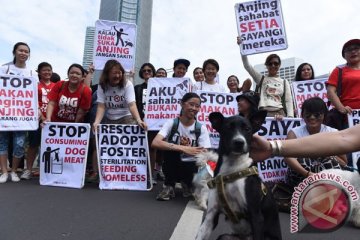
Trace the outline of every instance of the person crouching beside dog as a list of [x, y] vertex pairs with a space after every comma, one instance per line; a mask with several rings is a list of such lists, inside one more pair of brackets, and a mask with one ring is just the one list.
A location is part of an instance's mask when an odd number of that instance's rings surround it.
[[201, 102], [199, 95], [191, 92], [184, 95], [181, 101], [181, 109], [180, 116], [175, 119], [168, 120], [156, 136], [152, 143], [152, 147], [157, 149], [164, 150], [163, 172], [165, 176], [164, 187], [158, 195], [156, 199], [162, 201], [166, 201], [175, 197], [175, 193], [174, 189], [176, 181], [180, 178], [183, 183], [183, 196], [186, 197], [192, 196], [190, 190], [192, 186], [193, 175], [197, 172], [197, 168], [194, 156], [202, 152], [207, 151], [211, 146], [209, 135], [207, 128], [196, 121], [196, 116], [200, 108]]

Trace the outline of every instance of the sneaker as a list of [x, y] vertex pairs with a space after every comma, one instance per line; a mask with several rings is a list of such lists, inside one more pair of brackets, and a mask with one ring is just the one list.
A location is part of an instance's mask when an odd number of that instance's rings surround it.
[[16, 172], [11, 172], [10, 174], [10, 178], [12, 182], [19, 182], [20, 180], [20, 179], [17, 174]]
[[8, 179], [8, 173], [3, 173], [0, 177], [0, 183], [5, 183]]
[[181, 190], [182, 188], [182, 186], [180, 182], [176, 182], [175, 185], [175, 189], [177, 190]]
[[28, 180], [31, 179], [32, 175], [32, 172], [30, 170], [26, 169], [27, 170], [24, 170], [20, 177], [20, 179]]
[[188, 186], [187, 184], [183, 183], [181, 183], [182, 187], [182, 193], [183, 197], [187, 198], [192, 196], [192, 194], [191, 190]]
[[162, 201], [166, 201], [170, 200], [170, 199], [175, 197], [175, 194], [174, 190], [172, 186], [165, 186], [161, 192], [160, 192], [156, 198], [157, 200]]

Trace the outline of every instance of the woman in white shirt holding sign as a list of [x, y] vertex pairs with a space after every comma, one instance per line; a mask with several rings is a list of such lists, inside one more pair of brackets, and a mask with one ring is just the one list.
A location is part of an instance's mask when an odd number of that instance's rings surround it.
[[191, 196], [190, 188], [191, 189], [193, 174], [197, 172], [194, 156], [204, 151], [208, 148], [211, 148], [210, 138], [206, 126], [196, 122], [196, 115], [200, 109], [201, 101], [199, 96], [195, 93], [190, 92], [184, 95], [181, 101], [181, 111], [179, 119], [171, 119], [166, 122], [155, 138], [152, 143], [152, 147], [162, 150], [164, 150], [164, 162], [162, 167], [165, 176], [164, 187], [162, 191], [157, 195], [157, 200], [166, 201], [175, 197], [174, 187], [176, 182], [179, 180], [183, 182], [183, 196], [186, 197]]
[[[36, 74], [33, 74], [32, 71], [27, 68], [26, 63], [30, 55], [30, 48], [25, 42], [19, 42], [14, 45], [12, 54], [13, 53], [14, 58], [13, 61], [0, 67], [0, 74], [6, 74], [15, 75], [28, 77], [33, 76], [34, 78]], [[21, 181], [16, 172], [22, 157], [23, 159], [25, 152], [24, 144], [25, 146], [26, 131], [13, 131], [13, 138], [12, 169], [10, 175], [11, 181], [16, 182]], [[9, 132], [5, 131], [0, 132], [0, 163], [2, 174], [0, 177], [0, 183], [5, 183], [8, 179], [7, 165], [9, 138]]]
[[127, 81], [125, 77], [125, 71], [121, 64], [116, 60], [108, 60], [105, 65], [99, 82], [99, 86], [97, 92], [97, 110], [95, 120], [93, 126], [95, 130], [101, 122], [105, 124], [137, 124], [146, 130], [146, 125], [140, 117], [136, 104], [135, 99], [134, 87], [131, 81]]

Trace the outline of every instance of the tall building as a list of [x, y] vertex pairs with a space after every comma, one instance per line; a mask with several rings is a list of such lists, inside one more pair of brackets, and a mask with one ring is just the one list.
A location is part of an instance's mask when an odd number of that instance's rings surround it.
[[[136, 51], [135, 60], [135, 83], [140, 81], [137, 73], [143, 63], [149, 62], [150, 56], [151, 25], [152, 19], [152, 9], [153, 1], [151, 0], [101, 0], [99, 18], [104, 20], [125, 22], [130, 23], [135, 23], [137, 26]], [[91, 56], [91, 61], [87, 60], [89, 55], [88, 56], [88, 52], [93, 52], [93, 49], [87, 48], [86, 45], [87, 40], [89, 37], [89, 41], [93, 41], [94, 35], [94, 31], [92, 34], [86, 35], [85, 44], [83, 64], [85, 66], [85, 62], [92, 62], [92, 53]], [[94, 82], [99, 81], [96, 73]]]
[[[296, 74], [296, 70], [300, 64], [304, 62], [304, 60], [297, 58], [293, 58], [282, 59], [281, 62], [281, 66], [279, 70], [279, 75], [280, 77], [289, 81], [291, 81], [290, 82], [294, 80]], [[257, 70], [257, 71], [264, 75], [266, 75], [269, 73], [268, 72], [265, 65], [263, 64], [258, 64], [253, 67]]]
[[86, 70], [93, 61], [94, 43], [93, 44], [95, 32], [95, 27], [89, 26], [86, 29], [85, 43], [84, 46], [83, 62], [83, 66]]

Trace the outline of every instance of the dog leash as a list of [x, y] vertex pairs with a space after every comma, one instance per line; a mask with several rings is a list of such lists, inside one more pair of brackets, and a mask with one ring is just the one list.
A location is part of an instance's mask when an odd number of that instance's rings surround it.
[[[209, 188], [214, 188], [216, 187], [218, 194], [220, 203], [225, 211], [225, 215], [229, 218], [231, 222], [235, 223], [239, 223], [241, 219], [246, 218], [246, 215], [243, 213], [235, 213], [231, 208], [225, 193], [225, 183], [229, 183], [241, 178], [246, 177], [253, 175], [258, 175], [258, 171], [256, 166], [252, 166], [252, 167], [233, 173], [230, 174], [225, 176], [219, 175], [207, 183]], [[262, 191], [265, 196], [267, 192], [266, 188], [262, 183]], [[263, 187], [265, 187], [265, 191], [264, 189]]]

